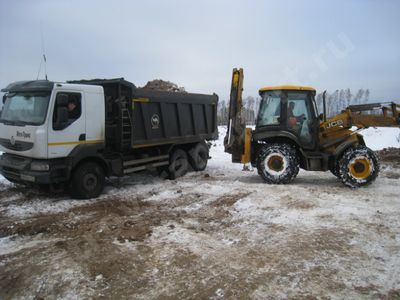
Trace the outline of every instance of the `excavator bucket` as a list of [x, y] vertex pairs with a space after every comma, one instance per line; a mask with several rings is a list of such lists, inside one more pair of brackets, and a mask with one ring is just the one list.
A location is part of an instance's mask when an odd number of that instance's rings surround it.
[[238, 69], [234, 68], [232, 76], [231, 90], [230, 97], [229, 112], [227, 128], [227, 133], [225, 137], [224, 142], [225, 152], [232, 154], [232, 162], [238, 163], [243, 162], [242, 157], [245, 152], [245, 137], [246, 133], [245, 128], [245, 121], [242, 115], [242, 111], [243, 105], [242, 101], [243, 81], [244, 76], [243, 69]]

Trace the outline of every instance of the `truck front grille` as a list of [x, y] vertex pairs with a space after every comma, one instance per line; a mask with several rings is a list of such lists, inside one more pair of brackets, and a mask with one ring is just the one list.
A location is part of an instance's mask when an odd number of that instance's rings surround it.
[[13, 145], [11, 142], [11, 140], [2, 138], [0, 138], [0, 145], [8, 149], [16, 151], [26, 151], [32, 149], [34, 144], [31, 142], [19, 141], [15, 141]]

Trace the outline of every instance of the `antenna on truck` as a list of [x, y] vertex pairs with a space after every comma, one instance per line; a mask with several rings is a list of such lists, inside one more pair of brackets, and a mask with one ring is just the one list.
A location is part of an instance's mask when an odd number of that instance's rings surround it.
[[36, 80], [38, 80], [40, 73], [42, 65], [43, 62], [44, 64], [45, 80], [48, 80], [47, 71], [47, 67], [46, 65], [47, 61], [45, 53], [44, 41], [44, 37], [43, 33], [42, 26], [40, 26], [41, 36], [42, 55], [40, 62], [39, 68]]

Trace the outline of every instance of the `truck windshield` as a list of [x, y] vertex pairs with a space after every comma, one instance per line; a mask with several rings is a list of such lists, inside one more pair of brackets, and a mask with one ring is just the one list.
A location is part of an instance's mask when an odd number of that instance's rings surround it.
[[46, 116], [50, 96], [50, 92], [17, 92], [15, 93], [9, 93], [5, 95], [3, 107], [0, 118], [0, 122], [9, 124], [10, 125], [40, 125], [44, 123]]

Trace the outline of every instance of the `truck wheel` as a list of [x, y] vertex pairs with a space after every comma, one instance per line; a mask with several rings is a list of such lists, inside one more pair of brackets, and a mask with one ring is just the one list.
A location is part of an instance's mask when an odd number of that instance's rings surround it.
[[268, 145], [261, 149], [258, 156], [257, 161], [257, 167], [259, 175], [268, 183], [277, 184], [286, 184], [292, 181], [297, 175], [299, 171], [299, 158], [296, 149], [292, 146], [288, 144], [282, 144], [277, 143]]
[[73, 198], [84, 199], [96, 198], [100, 195], [104, 188], [105, 182], [105, 176], [103, 168], [98, 164], [94, 162], [87, 162], [79, 165], [73, 173], [69, 189], [70, 193]]
[[185, 151], [181, 149], [176, 149], [172, 154], [170, 158], [170, 163], [168, 167], [168, 170], [170, 179], [175, 179], [179, 177], [184, 176], [188, 171], [189, 164], [188, 159], [188, 157]]
[[374, 152], [370, 149], [364, 146], [359, 146], [356, 148], [351, 148], [347, 149], [342, 157], [339, 162], [340, 170], [340, 175], [343, 183], [348, 186], [353, 188], [360, 187], [368, 185], [374, 181], [377, 177], [379, 173], [379, 163], [377, 158]]
[[194, 148], [189, 151], [189, 160], [192, 167], [195, 171], [202, 171], [206, 168], [209, 156], [209, 151], [207, 146], [203, 143], [198, 143]]

